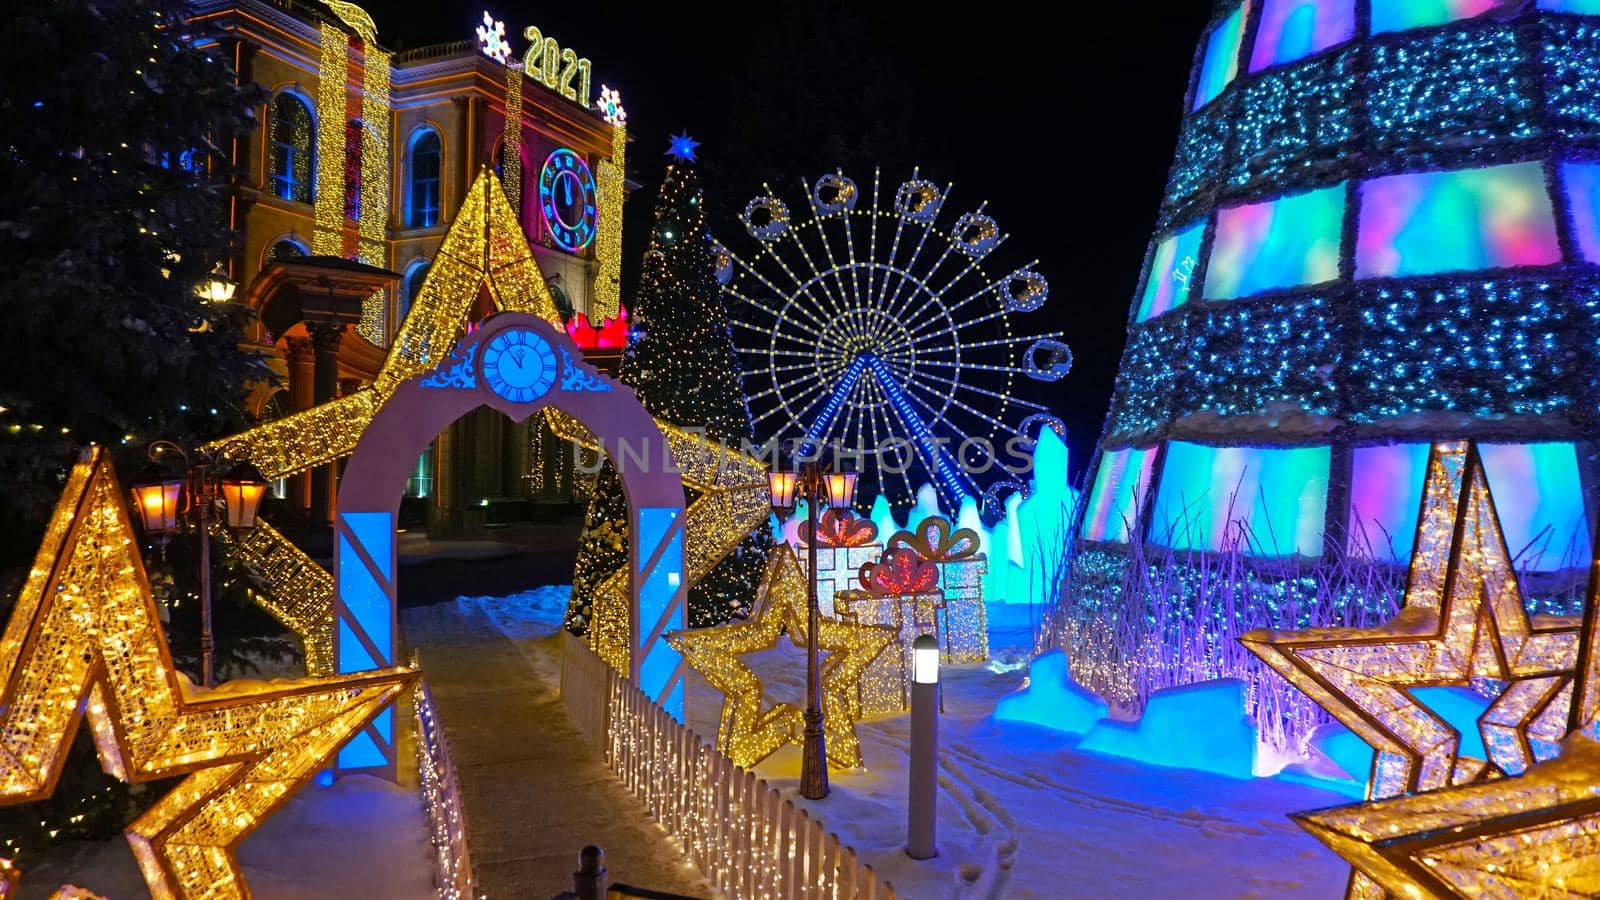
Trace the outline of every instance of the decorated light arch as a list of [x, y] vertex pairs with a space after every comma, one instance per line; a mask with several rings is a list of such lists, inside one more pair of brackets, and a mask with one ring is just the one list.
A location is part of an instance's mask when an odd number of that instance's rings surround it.
[[[509, 203], [491, 170], [480, 173], [446, 236], [379, 375], [371, 385], [339, 399], [263, 425], [209, 446], [231, 458], [252, 461], [269, 480], [303, 472], [350, 455], [385, 404], [410, 380], [433, 372], [459, 345], [480, 292], [486, 291], [496, 311], [525, 313], [560, 328], [556, 306]], [[698, 494], [682, 513], [685, 584], [699, 579], [770, 515], [764, 467], [753, 457], [658, 420], [679, 479]], [[336, 671], [335, 579], [270, 526], [262, 526], [238, 544], [238, 551], [264, 573], [273, 589], [261, 604], [305, 641], [308, 670], [316, 675]], [[588, 641], [611, 666], [627, 673], [632, 670], [629, 571], [622, 567], [600, 584]], [[595, 449], [601, 440], [579, 420], [555, 407], [545, 411], [557, 435]]]

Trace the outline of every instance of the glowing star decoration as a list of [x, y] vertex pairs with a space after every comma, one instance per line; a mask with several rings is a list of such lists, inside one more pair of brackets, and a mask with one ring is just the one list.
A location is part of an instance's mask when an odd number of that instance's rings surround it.
[[128, 826], [127, 835], [150, 891], [156, 897], [244, 898], [250, 896], [232, 850], [417, 677], [407, 669], [376, 670], [358, 677], [314, 678], [259, 684], [233, 682], [214, 692], [189, 686], [173, 665], [118, 484], [104, 449], [93, 448], [74, 467], [0, 644], [0, 733], [5, 736], [5, 752], [0, 754], [0, 805], [33, 802], [52, 794], [78, 724], [87, 717], [103, 769], [120, 779], [137, 783], [187, 774], [175, 789]]
[[701, 143], [689, 137], [685, 131], [675, 135], [671, 136], [668, 150], [665, 155], [671, 156], [676, 160], [683, 162], [696, 162], [695, 152]]
[[483, 11], [482, 24], [477, 27], [476, 32], [479, 48], [483, 54], [501, 65], [508, 65], [514, 52], [506, 39], [504, 21], [495, 19], [489, 11]]
[[[796, 643], [804, 640], [807, 616], [806, 582], [792, 550], [781, 545], [770, 557], [753, 618], [711, 628], [669, 633], [665, 638], [724, 698], [719, 724], [717, 746], [739, 767], [749, 769], [784, 745], [802, 743], [802, 709], [784, 702], [763, 710], [764, 684], [739, 656], [775, 647], [785, 628]], [[854, 723], [861, 715], [860, 683], [863, 673], [896, 637], [890, 628], [822, 618], [818, 630], [818, 645], [827, 655], [821, 666], [821, 688], [829, 763], [838, 769], [856, 768], [863, 765]]]
[[[1552, 678], [1571, 671], [1576, 661], [1578, 629], [1573, 619], [1528, 618], [1476, 448], [1462, 442], [1435, 445], [1430, 457], [1421, 516], [1402, 609], [1391, 623], [1374, 629], [1313, 629], [1297, 632], [1252, 631], [1240, 638], [1242, 643], [1376, 750], [1367, 793], [1372, 799], [1439, 789], [1477, 779], [1490, 763], [1460, 754], [1460, 734], [1415, 697], [1410, 688], [1472, 684], [1476, 678], [1509, 683], [1505, 692], [1480, 722], [1489, 754], [1496, 761], [1518, 755], [1505, 743], [1537, 722], [1543, 705], [1549, 703]], [[1493, 729], [1496, 709], [1508, 697], [1518, 698], [1519, 709], [1510, 728]], [[1350, 896], [1379, 896], [1373, 885], [1359, 874], [1352, 879]]]
[[599, 97], [596, 103], [596, 109], [607, 123], [615, 127], [622, 127], [626, 125], [627, 115], [622, 103], [619, 92], [602, 83]]
[[[377, 412], [398, 385], [448, 359], [468, 325], [472, 305], [485, 289], [499, 311], [528, 312], [560, 328], [560, 315], [521, 228], [491, 169], [484, 169], [469, 191], [373, 384], [338, 399], [259, 426], [207, 446], [229, 458], [253, 462], [269, 480], [295, 475], [348, 456]], [[685, 510], [686, 566], [690, 585], [705, 575], [771, 514], [765, 466], [748, 454], [658, 419], [684, 483], [699, 494]], [[268, 574], [275, 596], [257, 598], [264, 608], [311, 645], [330, 648], [334, 623], [332, 579], [298, 548], [268, 533], [259, 551], [271, 561]], [[624, 566], [602, 581], [598, 587], [590, 643], [614, 667], [627, 672], [629, 657], [628, 571]], [[575, 419], [555, 409], [545, 410], [546, 418], [557, 435], [593, 450], [599, 440]], [[602, 175], [602, 208], [607, 207], [605, 179], [619, 180], [614, 192], [616, 230], [602, 212], [599, 240], [620, 230], [621, 175]], [[280, 588], [317, 587], [316, 605], [283, 598]], [[626, 132], [615, 128], [614, 161], [620, 164]], [[315, 657], [332, 663], [331, 654]]]
[[1559, 759], [1539, 765], [1523, 775], [1410, 796], [1297, 814], [1291, 818], [1350, 862], [1373, 884], [1373, 895], [1384, 890], [1397, 897], [1512, 897], [1579, 898], [1600, 895], [1600, 801], [1595, 792], [1596, 773], [1600, 771], [1600, 748], [1584, 737], [1573, 735]]

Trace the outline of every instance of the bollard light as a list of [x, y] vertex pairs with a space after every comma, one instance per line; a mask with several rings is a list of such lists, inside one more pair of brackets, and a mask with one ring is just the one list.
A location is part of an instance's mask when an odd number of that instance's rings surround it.
[[912, 646], [912, 679], [915, 684], [937, 684], [939, 679], [939, 646], [936, 638], [930, 635], [921, 635], [914, 639]]
[[915, 638], [912, 644], [911, 725], [908, 773], [907, 836], [906, 852], [912, 858], [920, 861], [937, 856], [936, 831], [938, 768], [939, 658], [938, 642], [935, 636], [923, 634]]

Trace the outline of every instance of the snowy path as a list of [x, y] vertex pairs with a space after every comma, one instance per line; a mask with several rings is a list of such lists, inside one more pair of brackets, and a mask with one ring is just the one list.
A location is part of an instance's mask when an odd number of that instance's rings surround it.
[[482, 894], [489, 898], [543, 898], [569, 889], [580, 848], [592, 842], [604, 847], [612, 881], [692, 896], [710, 897], [710, 890], [574, 731], [558, 699], [560, 661], [556, 627], [568, 592], [563, 588], [530, 592], [507, 601], [464, 599], [401, 611], [406, 642], [421, 649], [423, 663], [459, 769], [471, 849]]
[[[903, 854], [909, 718], [900, 715], [861, 724], [865, 772], [832, 774], [833, 795], [820, 802], [798, 800], [865, 856], [902, 896], [919, 898], [1218, 898], [1339, 897], [1348, 871], [1338, 858], [1284, 817], [1286, 813], [1347, 802], [1341, 795], [1272, 779], [1237, 780], [1202, 772], [1164, 768], [1073, 750], [1073, 738], [1030, 725], [992, 720], [995, 701], [1016, 688], [1024, 673], [966, 666], [945, 668], [946, 712], [941, 721], [938, 858], [916, 862]], [[803, 695], [803, 656], [784, 640], [777, 649], [744, 657], [767, 680], [769, 698], [796, 701]], [[704, 734], [714, 734], [719, 697], [695, 677], [689, 695], [689, 720]], [[788, 793], [798, 786], [799, 753], [788, 747], [757, 767], [761, 775]]]

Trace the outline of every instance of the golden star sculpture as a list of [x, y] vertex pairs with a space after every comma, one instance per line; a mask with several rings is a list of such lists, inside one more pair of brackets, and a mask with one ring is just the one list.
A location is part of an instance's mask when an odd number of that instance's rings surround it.
[[1600, 748], [1582, 735], [1572, 735], [1559, 758], [1536, 765], [1522, 775], [1385, 800], [1292, 815], [1299, 824], [1354, 865], [1380, 891], [1407, 898], [1487, 897], [1546, 898], [1579, 898], [1600, 896], [1600, 760]]
[[[268, 480], [303, 473], [350, 455], [373, 418], [399, 385], [447, 360], [468, 326], [481, 291], [487, 293], [497, 311], [527, 312], [563, 328], [555, 302], [514, 212], [492, 170], [485, 168], [478, 176], [451, 225], [374, 383], [353, 393], [214, 442], [206, 448], [228, 458], [253, 462]], [[692, 586], [771, 515], [765, 465], [743, 451], [657, 419], [685, 484], [696, 492], [684, 519], [686, 576]], [[335, 583], [330, 575], [274, 529], [263, 525], [237, 544], [238, 553], [264, 573], [272, 590], [257, 602], [305, 642], [308, 673], [331, 674]], [[630, 655], [628, 573], [624, 565], [598, 584], [589, 642], [609, 664], [626, 673]], [[556, 435], [594, 450], [600, 441], [573, 417], [549, 407], [544, 415]], [[620, 230], [620, 199], [607, 207]]]
[[[710, 628], [669, 633], [665, 639], [725, 697], [719, 721], [717, 746], [737, 765], [748, 770], [786, 744], [802, 742], [802, 710], [793, 704], [781, 703], [762, 711], [764, 684], [739, 656], [775, 647], [785, 627], [792, 638], [805, 634], [807, 623], [806, 581], [791, 547], [780, 544], [770, 557], [753, 618]], [[859, 625], [832, 618], [821, 618], [816, 642], [828, 655], [821, 665], [821, 687], [829, 763], [836, 768], [858, 768], [862, 763], [855, 723], [861, 716], [859, 685], [862, 674], [896, 636], [887, 626]]]
[[[1477, 451], [1468, 441], [1434, 445], [1430, 453], [1423, 503], [1403, 606], [1394, 621], [1374, 629], [1313, 629], [1297, 632], [1254, 631], [1240, 638], [1243, 644], [1372, 746], [1376, 754], [1366, 790], [1369, 800], [1437, 790], [1492, 774], [1522, 772], [1533, 759], [1549, 756], [1552, 736], [1563, 735], [1580, 630], [1577, 619], [1528, 616]], [[1460, 735], [1407, 690], [1415, 687], [1471, 684], [1476, 677], [1504, 681], [1507, 687], [1478, 721], [1490, 761], [1460, 755]], [[1357, 867], [1346, 896], [1360, 898], [1382, 897], [1384, 890]]]
[[0, 645], [0, 804], [20, 804], [52, 793], [79, 722], [87, 717], [103, 769], [122, 780], [139, 782], [187, 774], [187, 778], [129, 827], [126, 834], [154, 897], [248, 898], [249, 894], [232, 850], [417, 677], [410, 669], [379, 670], [358, 676], [225, 685], [214, 691], [197, 690], [181, 678], [173, 664], [119, 488], [104, 449], [88, 450], [73, 469]]
[[[1430, 455], [1422, 511], [1402, 609], [1391, 623], [1371, 629], [1323, 628], [1292, 632], [1254, 631], [1240, 637], [1243, 644], [1372, 746], [1376, 753], [1367, 791], [1370, 799], [1429, 790], [1478, 778], [1488, 763], [1459, 755], [1460, 735], [1407, 691], [1412, 687], [1471, 684], [1475, 677], [1510, 681], [1519, 705], [1532, 696], [1546, 696], [1552, 681], [1574, 669], [1578, 635], [1577, 620], [1546, 617], [1529, 620], [1476, 449], [1465, 442], [1435, 445]], [[1503, 728], [1484, 735], [1499, 759], [1515, 760], [1514, 748], [1505, 745]], [[1494, 712], [1515, 730], [1528, 725], [1509, 703]]]

